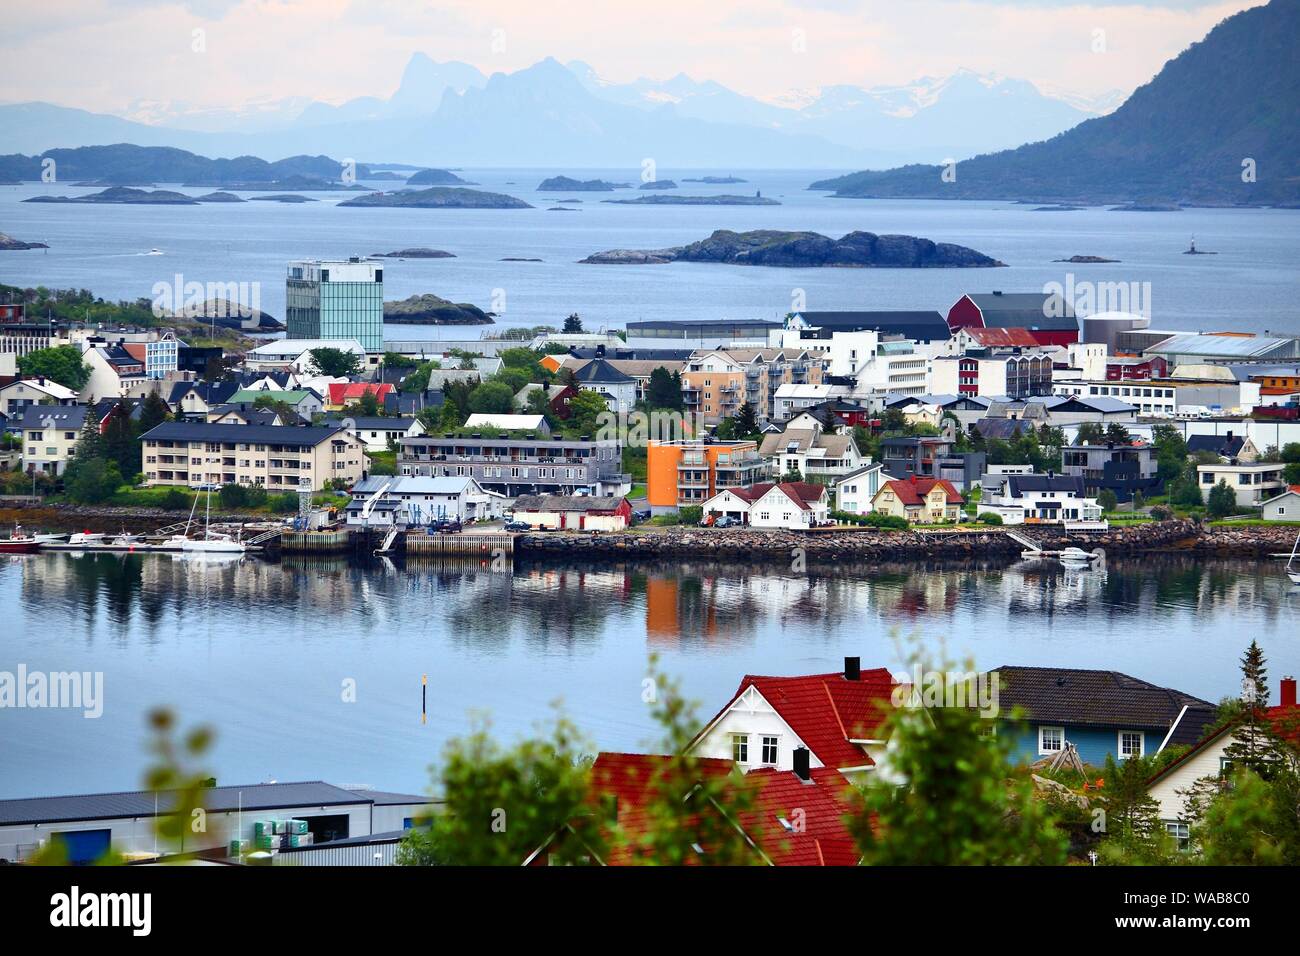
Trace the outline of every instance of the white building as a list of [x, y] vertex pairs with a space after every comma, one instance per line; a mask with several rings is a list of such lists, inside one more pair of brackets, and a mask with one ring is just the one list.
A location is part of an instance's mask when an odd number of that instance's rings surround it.
[[346, 509], [347, 525], [379, 527], [393, 524], [415, 526], [426, 524], [440, 518], [463, 521], [472, 519], [480, 521], [500, 519], [506, 500], [504, 496], [486, 491], [471, 477], [371, 476], [355, 484], [352, 490], [353, 497]]
[[330, 348], [357, 354], [364, 364], [378, 364], [378, 356], [367, 357], [365, 349], [354, 339], [286, 339], [270, 341], [247, 352], [244, 358], [244, 367], [256, 371], [289, 368], [296, 372], [312, 374], [317, 371], [310, 355], [311, 350], [322, 348]]
[[980, 512], [988, 511], [999, 514], [1005, 523], [1020, 524], [1028, 520], [1043, 523], [1061, 523], [1067, 525], [1086, 522], [1101, 522], [1102, 510], [1095, 498], [1086, 497], [1083, 478], [1060, 475], [1016, 474], [1002, 477], [999, 488], [980, 503]]
[[1283, 478], [1284, 464], [1256, 462], [1235, 464], [1221, 463], [1202, 464], [1197, 466], [1198, 479], [1204, 494], [1208, 496], [1211, 489], [1222, 480], [1234, 491], [1238, 507], [1249, 508], [1261, 507], [1267, 501], [1287, 490], [1287, 486]]
[[77, 403], [77, 393], [54, 381], [43, 377], [33, 377], [12, 382], [0, 388], [0, 412], [12, 420], [21, 419], [25, 407], [29, 405], [45, 404], [50, 405], [72, 405]]
[[397, 447], [402, 438], [424, 435], [426, 430], [423, 424], [416, 418], [391, 416], [375, 416], [346, 418], [338, 419], [347, 425], [347, 430], [362, 442], [367, 452], [384, 452]]
[[881, 463], [869, 463], [839, 478], [832, 484], [836, 510], [857, 514], [866, 514], [872, 510], [871, 503], [883, 481], [888, 479]]
[[23, 409], [21, 421], [22, 439], [22, 463], [24, 470], [32, 470], [51, 475], [61, 475], [74, 457], [86, 416], [87, 407], [78, 405], [30, 405]]
[[1262, 502], [1261, 506], [1262, 510], [1261, 516], [1264, 520], [1271, 521], [1300, 522], [1300, 493], [1293, 489], [1298, 486], [1293, 486], [1278, 496]]
[[466, 430], [471, 431], [477, 428], [489, 428], [510, 431], [522, 431], [533, 432], [539, 435], [550, 435], [550, 428], [544, 415], [536, 414], [510, 414], [474, 413], [468, 417], [463, 427]]
[[805, 482], [783, 482], [774, 484], [765, 482], [746, 487], [732, 488], [720, 491], [703, 502], [702, 514], [732, 517], [754, 527], [804, 530], [825, 523], [828, 519], [829, 499], [824, 486]]
[[853, 471], [868, 463], [869, 458], [860, 454], [850, 430], [845, 429], [833, 434], [826, 434], [820, 421], [810, 415], [800, 415], [796, 420], [807, 427], [788, 427], [781, 433], [764, 435], [758, 453], [773, 463], [772, 473], [779, 477], [795, 471], [805, 480], [833, 479]]

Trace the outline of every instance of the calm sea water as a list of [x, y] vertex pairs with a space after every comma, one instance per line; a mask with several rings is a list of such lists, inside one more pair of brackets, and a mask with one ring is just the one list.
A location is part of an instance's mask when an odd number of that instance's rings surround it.
[[[691, 565], [662, 568], [517, 567], [507, 574], [464, 565], [351, 566], [341, 561], [204, 563], [167, 555], [130, 556], [48, 554], [7, 558], [0, 566], [0, 671], [103, 671], [106, 704], [99, 720], [66, 710], [0, 710], [0, 797], [135, 788], [145, 761], [144, 715], [157, 704], [175, 708], [184, 723], [209, 722], [219, 730], [210, 768], [223, 783], [305, 779], [421, 790], [445, 741], [468, 730], [473, 713], [490, 716], [494, 732], [508, 741], [537, 727], [558, 700], [599, 749], [654, 748], [656, 734], [640, 695], [650, 653], [659, 654], [661, 671], [678, 677], [704, 720], [729, 699], [744, 673], [795, 674], [837, 670], [845, 655], [860, 655], [865, 666], [901, 667], [912, 636], [986, 669], [1011, 664], [1113, 668], [1214, 700], [1239, 691], [1237, 658], [1252, 637], [1267, 651], [1271, 680], [1300, 671], [1300, 590], [1288, 585], [1278, 562], [1112, 561], [1104, 572], [1070, 572], [1045, 562], [979, 570], [899, 565], [827, 576]], [[428, 722], [421, 724], [421, 674], [429, 675]], [[343, 681], [356, 681], [356, 703], [342, 702]]]
[[[345, 194], [314, 193], [319, 202], [297, 205], [257, 202], [186, 207], [22, 204], [33, 194], [74, 195], [95, 191], [59, 183], [0, 186], [0, 232], [50, 243], [50, 250], [0, 253], [0, 283], [87, 288], [108, 299], [151, 297], [154, 283], [182, 274], [187, 281], [260, 283], [262, 309], [283, 318], [285, 264], [294, 258], [359, 256], [422, 245], [453, 252], [457, 259], [391, 261], [384, 272], [388, 299], [429, 292], [496, 311], [504, 290], [504, 325], [559, 324], [571, 311], [581, 314], [590, 329], [639, 319], [779, 318], [789, 311], [795, 290], [803, 290], [807, 309], [937, 309], [943, 312], [965, 291], [1033, 291], [1073, 273], [1077, 281], [1150, 283], [1149, 307], [1155, 328], [1299, 332], [1300, 210], [1197, 209], [1171, 213], [1122, 213], [1100, 208], [1071, 212], [1035, 212], [1031, 206], [986, 202], [840, 200], [805, 188], [827, 171], [734, 171], [749, 182], [728, 186], [681, 182], [711, 171], [659, 170], [659, 178], [674, 178], [683, 195], [760, 192], [783, 203], [775, 207], [638, 207], [601, 203], [601, 198], [629, 198], [646, 193], [537, 193], [538, 182], [556, 173], [626, 182], [638, 182], [639, 170], [466, 169], [459, 174], [487, 189], [518, 196], [537, 208], [524, 210], [336, 209]], [[1003, 270], [866, 270], [753, 268], [683, 263], [661, 266], [578, 265], [590, 253], [613, 248], [658, 248], [701, 239], [716, 229], [806, 229], [836, 236], [855, 230], [911, 234], [969, 246], [1010, 264]], [[467, 330], [401, 326], [390, 329], [393, 338], [462, 337]], [[1052, 261], [1080, 254], [1121, 260], [1111, 265], [1066, 265]], [[576, 212], [552, 212], [556, 199], [582, 198]], [[1216, 251], [1216, 256], [1182, 256], [1193, 234], [1200, 249]], [[501, 262], [504, 257], [541, 258], [543, 262]]]

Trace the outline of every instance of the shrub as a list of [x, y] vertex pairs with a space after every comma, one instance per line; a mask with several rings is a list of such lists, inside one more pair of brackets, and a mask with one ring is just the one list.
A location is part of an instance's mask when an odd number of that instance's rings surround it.
[[190, 509], [192, 502], [191, 497], [179, 489], [173, 488], [163, 493], [159, 499], [159, 508], [175, 511]]
[[298, 508], [298, 496], [290, 492], [286, 492], [270, 497], [268, 502], [271, 512], [278, 514], [287, 514], [296, 512]]
[[1110, 512], [1115, 511], [1118, 506], [1118, 502], [1116, 494], [1111, 489], [1103, 489], [1099, 494], [1097, 498], [1098, 503], [1104, 512]]
[[247, 504], [247, 489], [242, 485], [232, 483], [223, 485], [220, 490], [219, 496], [221, 507], [231, 509], [244, 508]]
[[878, 512], [871, 512], [865, 516], [864, 523], [869, 526], [887, 530], [906, 530], [910, 525], [904, 517], [893, 515], [888, 515]]
[[679, 519], [680, 523], [690, 525], [696, 525], [702, 520], [703, 514], [703, 510], [701, 506], [686, 506], [679, 509]]
[[1003, 520], [999, 514], [992, 512], [983, 512], [978, 517], [979, 521], [987, 525], [995, 525], [999, 526], [1003, 524]]
[[1153, 519], [1160, 521], [1170, 520], [1173, 516], [1172, 511], [1166, 507], [1157, 505], [1150, 508], [1150, 513]]

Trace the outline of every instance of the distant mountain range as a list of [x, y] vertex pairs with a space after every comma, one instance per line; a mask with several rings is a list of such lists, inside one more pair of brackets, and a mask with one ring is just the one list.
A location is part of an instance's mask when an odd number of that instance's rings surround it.
[[1300, 25], [1300, 0], [1274, 0], [1230, 17], [1173, 60], [1111, 115], [1092, 119], [1050, 139], [957, 163], [952, 181], [944, 181], [942, 167], [914, 165], [883, 171], [866, 171], [815, 183], [813, 189], [829, 189], [838, 197], [1018, 199], [1042, 202], [1230, 203], [1293, 205], [1300, 203]]
[[965, 157], [1053, 135], [1113, 106], [1118, 94], [1110, 93], [1095, 102], [1046, 95], [1026, 81], [960, 71], [948, 78], [925, 78], [904, 86], [868, 88], [837, 86], [799, 97], [789, 105], [775, 105], [681, 74], [665, 81], [608, 82], [581, 60], [564, 65], [550, 58], [514, 73], [485, 76], [472, 65], [456, 62], [438, 63], [419, 53], [412, 56], [392, 97], [363, 96], [338, 105], [291, 99], [254, 104], [244, 109], [195, 111], [154, 102], [134, 104], [125, 118], [36, 102], [0, 106], [0, 152], [40, 154], [52, 148], [118, 143], [177, 147], [208, 156], [326, 154], [347, 158], [441, 166], [519, 163], [521, 142], [529, 145], [522, 161], [535, 166], [638, 166], [644, 157], [655, 157], [661, 167], [884, 166]]

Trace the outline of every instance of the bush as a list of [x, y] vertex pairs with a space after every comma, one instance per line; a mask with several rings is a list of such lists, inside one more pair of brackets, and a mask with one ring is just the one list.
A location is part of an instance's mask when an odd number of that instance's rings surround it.
[[979, 515], [977, 520], [987, 525], [994, 525], [999, 526], [1003, 524], [1003, 520], [999, 514], [992, 512], [984, 512]]
[[1161, 521], [1170, 520], [1173, 516], [1172, 511], [1166, 507], [1157, 505], [1150, 508], [1150, 513], [1153, 519], [1157, 521]]
[[904, 518], [873, 512], [862, 514], [836, 510], [830, 512], [830, 517], [839, 523], [893, 530], [905, 530], [910, 526]]
[[689, 525], [698, 525], [703, 516], [703, 510], [701, 506], [686, 506], [679, 509], [679, 523]]
[[178, 511], [187, 510], [191, 507], [192, 501], [191, 497], [179, 489], [171, 488], [159, 497], [159, 507], [166, 510]]
[[1111, 489], [1103, 489], [1099, 494], [1097, 498], [1098, 504], [1104, 512], [1112, 512], [1116, 510], [1118, 506], [1118, 502], [1116, 494]]
[[286, 492], [275, 495], [269, 498], [268, 502], [271, 512], [278, 514], [288, 514], [296, 512], [298, 508], [298, 496], [290, 492]]
[[229, 509], [239, 509], [247, 506], [247, 489], [242, 484], [224, 484], [220, 489], [219, 496], [221, 507]]

